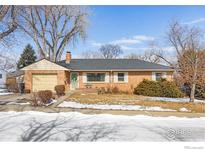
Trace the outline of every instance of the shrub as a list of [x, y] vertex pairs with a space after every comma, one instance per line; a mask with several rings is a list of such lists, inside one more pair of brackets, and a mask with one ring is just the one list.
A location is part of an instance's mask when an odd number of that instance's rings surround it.
[[205, 99], [205, 85], [203, 84], [201, 85], [196, 85], [195, 93], [195, 97], [199, 99]]
[[37, 94], [38, 93], [34, 92], [32, 94], [32, 100], [31, 105], [34, 106], [38, 106], [43, 104], [41, 102], [40, 104], [40, 100], [39, 102]]
[[19, 93], [17, 92], [19, 92], [18, 85], [19, 84], [7, 84], [6, 86], [9, 92]]
[[[200, 99], [205, 99], [205, 84], [199, 84], [201, 85], [197, 84], [195, 90], [195, 98]], [[189, 96], [190, 96], [191, 89], [189, 84], [184, 84], [183, 89], [184, 92]]]
[[44, 104], [49, 103], [51, 101], [52, 97], [52, 91], [50, 90], [45, 90], [41, 91], [37, 91], [39, 92], [37, 94], [40, 101], [41, 102]]
[[24, 93], [29, 93], [32, 92], [28, 89], [24, 89]]
[[175, 98], [184, 97], [184, 95], [176, 85], [172, 82], [164, 80], [159, 81], [155, 81], [143, 80], [134, 90], [134, 94], [147, 96], [164, 97], [170, 97]]
[[116, 94], [120, 92], [118, 88], [119, 87], [113, 87], [111, 91], [112, 91], [113, 94]]
[[58, 97], [61, 96], [65, 95], [65, 86], [63, 85], [56, 85], [55, 88], [56, 93]]
[[98, 94], [105, 94], [105, 92], [106, 92], [104, 87], [100, 87], [102, 88], [98, 88], [97, 91]]

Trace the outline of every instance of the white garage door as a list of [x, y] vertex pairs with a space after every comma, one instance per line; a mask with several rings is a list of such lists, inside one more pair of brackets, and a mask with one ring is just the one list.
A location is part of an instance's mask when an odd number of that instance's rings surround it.
[[36, 75], [32, 75], [32, 90], [33, 92], [41, 90], [50, 90], [54, 91], [54, 88], [57, 84], [57, 74], [34, 74]]

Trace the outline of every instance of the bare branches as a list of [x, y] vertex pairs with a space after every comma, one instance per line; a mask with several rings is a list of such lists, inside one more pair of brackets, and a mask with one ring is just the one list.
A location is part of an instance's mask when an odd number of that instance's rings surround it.
[[164, 63], [164, 62], [170, 66], [172, 67], [175, 65], [169, 60], [168, 59], [165, 54], [166, 53], [165, 49], [164, 49], [156, 44], [156, 42], [151, 42], [148, 47], [143, 54], [138, 54], [132, 53], [126, 56], [126, 58], [131, 59], [138, 59], [147, 61], [155, 63]]
[[184, 51], [187, 50], [196, 50], [201, 48], [201, 41], [203, 34], [202, 36], [202, 31], [200, 29], [193, 27], [182, 26], [179, 22], [173, 22], [169, 27], [168, 38], [173, 47], [175, 48], [178, 56], [181, 56]]
[[84, 52], [81, 54], [81, 58], [88, 59], [93, 59], [102, 58], [102, 57], [99, 53], [98, 51], [87, 51], [85, 52]]
[[3, 41], [5, 45], [8, 40], [6, 38], [17, 29], [17, 7], [15, 6], [11, 6], [3, 5], [5, 6], [0, 6], [0, 28], [1, 26], [0, 35], [0, 40], [2, 43]]
[[89, 59], [95, 59], [99, 58], [106, 59], [114, 59], [119, 58], [119, 57], [123, 52], [120, 46], [118, 45], [108, 44], [104, 44], [106, 45], [102, 45], [97, 51], [89, 51], [83, 52], [81, 56], [84, 58]]
[[189, 27], [180, 25], [178, 22], [176, 22], [172, 24], [171, 23], [169, 31], [168, 36], [170, 42], [176, 50], [177, 54], [178, 62], [177, 67], [177, 71], [180, 77], [182, 83], [190, 85], [191, 90], [190, 97], [190, 101], [194, 102], [194, 97], [196, 84], [200, 84], [204, 82], [205, 72], [205, 52], [203, 48], [201, 40], [203, 35], [202, 31], [200, 31], [200, 29], [193, 27]]
[[102, 45], [99, 50], [99, 52], [102, 56], [104, 59], [115, 59], [119, 57], [123, 52], [120, 46], [119, 45], [105, 44], [107, 45]]
[[1, 60], [0, 66], [0, 70], [5, 70], [3, 71], [8, 72], [15, 69], [16, 67], [16, 61], [14, 57], [10, 56], [3, 54], [5, 55], [0, 54], [0, 62]]
[[48, 58], [53, 61], [57, 61], [60, 60], [62, 53], [63, 55], [64, 50], [69, 43], [78, 39], [79, 38], [85, 38], [86, 34], [87, 18], [88, 14], [87, 10], [83, 7], [79, 6], [29, 6], [25, 7], [23, 12], [20, 17], [23, 19], [24, 23], [18, 26], [29, 36], [33, 39], [37, 46], [39, 51], [40, 56]]

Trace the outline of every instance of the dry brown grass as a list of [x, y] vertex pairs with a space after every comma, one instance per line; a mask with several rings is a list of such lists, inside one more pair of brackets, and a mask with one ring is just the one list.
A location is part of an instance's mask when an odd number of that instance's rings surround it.
[[76, 92], [70, 96], [68, 100], [71, 101], [76, 101], [81, 103], [90, 104], [123, 104], [132, 105], [151, 106], [155, 106], [167, 109], [171, 109], [179, 111], [181, 107], [182, 108], [186, 108], [192, 112], [204, 113], [205, 111], [205, 104], [201, 103], [188, 103], [190, 102], [184, 103], [171, 102], [153, 101], [148, 101], [144, 99], [147, 97], [135, 95], [129, 94], [107, 94], [99, 95], [95, 93], [88, 93]]

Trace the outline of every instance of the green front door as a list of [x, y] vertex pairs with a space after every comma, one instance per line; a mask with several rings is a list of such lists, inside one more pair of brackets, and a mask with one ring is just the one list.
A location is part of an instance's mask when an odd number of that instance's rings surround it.
[[78, 88], [78, 73], [74, 72], [72, 73], [71, 74], [71, 90], [76, 90], [74, 89]]

